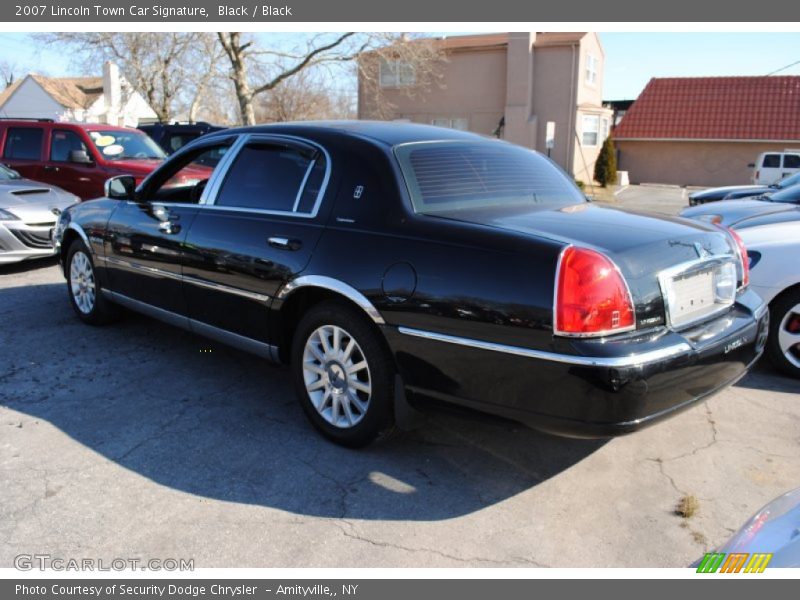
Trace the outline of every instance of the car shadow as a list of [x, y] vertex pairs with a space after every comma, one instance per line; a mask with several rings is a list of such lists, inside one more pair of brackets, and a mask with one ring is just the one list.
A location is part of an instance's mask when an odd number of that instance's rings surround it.
[[0, 329], [10, 333], [0, 351], [0, 405], [50, 423], [77, 442], [129, 470], [167, 487], [207, 498], [271, 507], [299, 514], [339, 518], [395, 520], [442, 520], [474, 512], [516, 495], [564, 471], [599, 449], [605, 441], [555, 438], [510, 422], [438, 412], [427, 413], [416, 428], [358, 451], [341, 448], [323, 439], [308, 423], [294, 397], [289, 370], [144, 317], [128, 314], [118, 323], [105, 327], [84, 326], [71, 311], [63, 283], [0, 289]]
[[736, 383], [736, 387], [769, 391], [789, 393], [800, 393], [800, 380], [791, 377], [783, 373], [771, 365], [767, 358], [761, 358], [757, 364], [746, 376]]
[[58, 264], [58, 258], [55, 256], [51, 257], [27, 260], [14, 263], [4, 264], [0, 264], [0, 276], [9, 275], [34, 271], [43, 268], [47, 268]]

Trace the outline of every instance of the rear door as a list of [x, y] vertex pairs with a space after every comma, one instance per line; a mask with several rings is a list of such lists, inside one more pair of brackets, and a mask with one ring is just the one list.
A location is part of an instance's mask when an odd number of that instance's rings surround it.
[[84, 199], [89, 199], [98, 195], [97, 191], [99, 187], [96, 182], [98, 178], [103, 178], [102, 170], [93, 159], [91, 163], [72, 162], [71, 157], [71, 151], [83, 151], [91, 158], [93, 154], [82, 136], [74, 130], [53, 128], [50, 133], [49, 145], [47, 159], [42, 168], [47, 175], [48, 182], [64, 189]]
[[761, 163], [757, 168], [755, 184], [771, 185], [782, 177], [782, 157], [781, 153], [767, 153], [763, 155]]
[[50, 182], [42, 170], [42, 165], [45, 137], [45, 128], [39, 124], [32, 123], [30, 124], [10, 125], [5, 130], [2, 153], [2, 162], [19, 173], [24, 177], [37, 181]]
[[785, 177], [794, 173], [800, 171], [800, 154], [787, 153], [783, 155], [783, 167], [781, 177]]
[[305, 268], [322, 233], [326, 210], [322, 210], [323, 198], [333, 187], [330, 183], [331, 164], [328, 152], [314, 143], [277, 136], [249, 135], [225, 165], [226, 171], [210, 191], [207, 205], [200, 208], [187, 237], [184, 270], [184, 282], [190, 318], [205, 324], [264, 342], [269, 342], [268, 309], [273, 298], [284, 283]]

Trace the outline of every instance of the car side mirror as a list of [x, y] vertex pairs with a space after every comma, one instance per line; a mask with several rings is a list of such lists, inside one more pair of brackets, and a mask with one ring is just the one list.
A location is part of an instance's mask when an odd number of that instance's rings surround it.
[[86, 150], [71, 150], [69, 153], [69, 162], [80, 164], [92, 164], [93, 162]]
[[130, 175], [121, 175], [110, 178], [104, 182], [104, 193], [107, 198], [121, 200], [131, 200], [135, 199], [136, 182], [134, 177]]

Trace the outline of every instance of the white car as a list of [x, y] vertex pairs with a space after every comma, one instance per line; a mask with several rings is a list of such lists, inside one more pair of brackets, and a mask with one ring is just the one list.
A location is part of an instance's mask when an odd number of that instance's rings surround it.
[[770, 305], [770, 327], [766, 351], [768, 358], [780, 370], [794, 377], [800, 377], [800, 218], [782, 221], [759, 218], [753, 218], [739, 222], [734, 227], [746, 246], [750, 262], [750, 285]]
[[791, 149], [787, 149], [783, 151], [776, 151], [761, 153], [757, 158], [756, 163], [748, 165], [754, 169], [752, 180], [755, 185], [770, 185], [787, 176], [800, 171], [800, 150]]

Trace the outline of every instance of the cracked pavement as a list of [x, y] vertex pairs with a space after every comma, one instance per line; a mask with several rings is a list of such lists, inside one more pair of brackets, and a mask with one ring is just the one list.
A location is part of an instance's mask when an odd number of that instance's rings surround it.
[[[106, 329], [82, 326], [68, 305], [64, 281], [53, 261], [0, 269], [0, 567], [11, 567], [16, 554], [46, 553], [63, 558], [194, 558], [196, 567], [512, 567], [684, 567], [727, 539], [752, 513], [774, 497], [800, 485], [800, 382], [780, 376], [764, 363], [738, 384], [672, 419], [636, 434], [607, 441], [558, 439], [503, 421], [446, 413], [428, 413], [417, 428], [359, 452], [342, 449], [323, 440], [306, 421], [294, 398], [288, 370], [135, 314]], [[673, 513], [683, 494], [697, 497], [700, 510], [688, 520]]]

